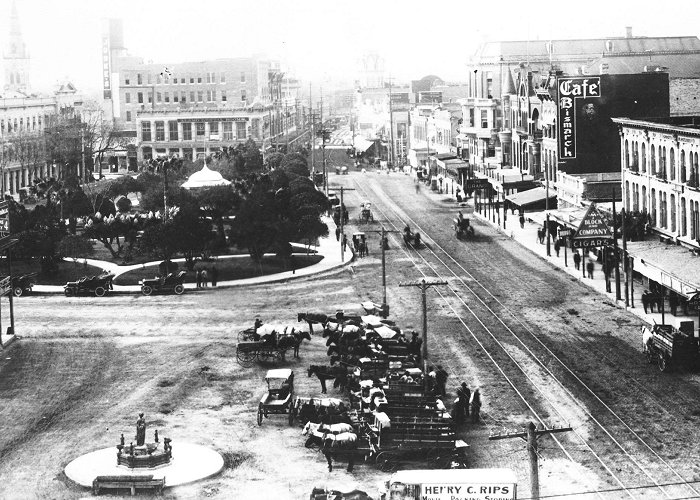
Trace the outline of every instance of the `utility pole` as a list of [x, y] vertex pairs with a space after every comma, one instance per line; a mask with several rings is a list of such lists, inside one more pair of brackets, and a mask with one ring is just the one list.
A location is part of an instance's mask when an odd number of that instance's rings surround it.
[[327, 173], [325, 151], [325, 129], [323, 121], [323, 107], [322, 86], [320, 92], [320, 116], [322, 136], [322, 142], [321, 146], [322, 156], [322, 163], [324, 182], [324, 194], [328, 197], [328, 190]]
[[630, 304], [629, 281], [630, 274], [627, 250], [626, 223], [626, 208], [624, 207], [621, 209], [622, 221], [621, 229], [622, 233], [622, 244], [623, 246], [622, 253], [624, 277], [625, 302], [625, 306], [629, 307]]
[[[311, 125], [311, 146], [312, 174], [312, 178], [315, 173], [315, 137], [314, 116], [312, 100], [312, 86], [313, 85], [309, 84], [309, 105]], [[314, 181], [315, 184], [315, 178]]]
[[389, 160], [391, 164], [390, 166], [393, 167], [395, 166], [395, 154], [394, 149], [395, 149], [393, 125], [393, 116], [392, 93], [392, 85], [391, 78], [389, 78], [389, 104], [390, 126], [390, 155]]
[[449, 282], [442, 280], [435, 280], [427, 282], [423, 279], [417, 282], [401, 283], [399, 285], [400, 287], [409, 286], [415, 286], [421, 289], [423, 323], [422, 341], [423, 339], [421, 358], [422, 356], [423, 366], [424, 389], [427, 392], [429, 388], [428, 383], [428, 344], [427, 321], [427, 307], [426, 292], [428, 288], [432, 286], [447, 285]]
[[386, 265], [385, 252], [388, 248], [388, 244], [387, 233], [398, 233], [401, 231], [393, 230], [387, 230], [383, 225], [381, 230], [373, 230], [368, 232], [372, 232], [381, 234], [381, 239], [380, 243], [382, 254], [382, 280], [383, 292], [382, 313], [382, 317], [386, 318], [389, 314], [389, 307], [387, 303], [386, 280]]
[[529, 422], [526, 429], [520, 432], [492, 435], [489, 436], [489, 440], [497, 440], [517, 438], [521, 438], [527, 442], [530, 467], [530, 478], [531, 492], [530, 496], [532, 500], [537, 500], [540, 498], [539, 483], [538, 459], [537, 438], [542, 435], [572, 431], [572, 427], [561, 427], [537, 429], [534, 423]]
[[340, 214], [339, 221], [340, 219], [340, 224], [341, 246], [340, 244], [341, 252], [341, 262], [344, 262], [344, 247], [342, 243], [342, 239], [344, 236], [344, 216], [345, 212], [344, 203], [344, 191], [351, 190], [356, 190], [353, 188], [346, 188], [342, 186], [340, 188]]
[[548, 257], [551, 256], [550, 238], [549, 226], [550, 228], [549, 219], [549, 168], [546, 171], [546, 197], [545, 201], [546, 209], [545, 207], [546, 215], [546, 228], [545, 226], [546, 234], [545, 232], [546, 238], [546, 254]]
[[617, 240], [616, 219], [615, 189], [614, 186], [612, 191], [613, 197], [612, 203], [613, 217], [613, 242], [614, 252], [613, 263], [615, 267], [616, 300], [621, 300], [621, 292], [620, 273], [618, 259], [618, 247]]

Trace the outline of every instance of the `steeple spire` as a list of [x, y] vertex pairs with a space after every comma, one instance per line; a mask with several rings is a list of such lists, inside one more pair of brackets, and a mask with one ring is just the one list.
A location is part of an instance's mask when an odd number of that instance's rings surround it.
[[4, 89], [23, 92], [28, 90], [29, 84], [28, 78], [29, 66], [29, 56], [23, 39], [16, 2], [12, 0], [11, 7], [9, 33], [9, 37], [6, 48], [3, 55], [5, 73], [4, 74]]

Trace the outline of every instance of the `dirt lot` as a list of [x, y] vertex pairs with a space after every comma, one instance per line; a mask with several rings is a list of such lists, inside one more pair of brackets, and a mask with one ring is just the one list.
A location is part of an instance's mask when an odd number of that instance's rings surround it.
[[[138, 412], [145, 411], [149, 429], [171, 438], [176, 452], [178, 440], [207, 445], [225, 455], [226, 469], [219, 477], [166, 491], [165, 498], [231, 498], [306, 499], [313, 486], [326, 484], [343, 489], [359, 488], [375, 493], [377, 482], [388, 478], [372, 466], [360, 465], [352, 476], [341, 467], [328, 474], [323, 457], [304, 448], [299, 427], [289, 427], [285, 417], [273, 416], [256, 426], [257, 403], [265, 389], [262, 378], [267, 367], [242, 368], [235, 362], [236, 332], [252, 325], [255, 315], [266, 321], [295, 323], [297, 312], [359, 311], [359, 302], [370, 299], [381, 303], [381, 265], [375, 236], [371, 237], [371, 256], [357, 261], [351, 267], [325, 276], [251, 288], [210, 290], [180, 296], [119, 296], [100, 298], [24, 297], [16, 301], [17, 333], [23, 337], [0, 359], [0, 416], [4, 423], [0, 443], [0, 498], [78, 498], [90, 494], [67, 480], [62, 468], [79, 454], [117, 444], [119, 435], [132, 436]], [[480, 225], [483, 240], [468, 251], [459, 249], [465, 262], [483, 258], [493, 291], [578, 371], [633, 428], [655, 438], [652, 444], [689, 479], [699, 478], [697, 449], [683, 445], [697, 439], [699, 389], [695, 374], [673, 374], [663, 379], [641, 362], [636, 320], [520, 251], [515, 244]], [[466, 425], [459, 432], [471, 445], [470, 462], [473, 467], [510, 467], [518, 472], [520, 497], [529, 497], [525, 448], [520, 440], [488, 441], [488, 433], [521, 428], [531, 416], [437, 293], [428, 299], [433, 360], [449, 369], [448, 392], [463, 380], [484, 392], [484, 422], [477, 426]], [[610, 486], [610, 480], [600, 474], [593, 461], [567, 462], [551, 440], [543, 437], [540, 476], [543, 495]], [[394, 235], [387, 268], [391, 316], [402, 328], [420, 330], [420, 295], [414, 287], [398, 287], [399, 282], [417, 278], [415, 267], [397, 248]], [[303, 345], [300, 358], [284, 364], [294, 370], [297, 394], [318, 396], [320, 384], [306, 375], [307, 365], [325, 361], [325, 343], [318, 336]], [[439, 221], [446, 217], [440, 205], [429, 205], [419, 216], [440, 236]], [[597, 438], [587, 422], [576, 422], [577, 430], [594, 442]], [[400, 182], [391, 198], [400, 199], [413, 188]], [[597, 451], [614, 459], [620, 452], [612, 447]], [[520, 346], [509, 346], [516, 357], [528, 358]], [[359, 193], [348, 199], [348, 207], [359, 205]], [[643, 463], [655, 461], [639, 451]], [[493, 265], [510, 258], [509, 266]], [[527, 396], [538, 398], [535, 386]], [[601, 410], [591, 404], [589, 409], [595, 414]], [[573, 395], [584, 400], [580, 390]], [[539, 370], [531, 367], [533, 378]]]

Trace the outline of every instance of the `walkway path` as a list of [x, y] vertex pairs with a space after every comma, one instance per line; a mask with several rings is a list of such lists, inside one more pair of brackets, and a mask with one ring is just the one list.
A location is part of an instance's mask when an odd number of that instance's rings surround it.
[[[345, 262], [341, 262], [340, 245], [335, 239], [335, 225], [332, 218], [321, 218], [329, 226], [329, 237], [319, 238], [319, 245], [310, 247], [317, 254], [323, 256], [322, 260], [313, 265], [290, 271], [239, 280], [219, 281], [216, 288], [223, 287], [243, 286], [255, 284], [277, 282], [300, 278], [325, 272], [342, 267], [354, 257], [350, 250], [345, 251]], [[154, 265], [158, 265], [161, 261], [156, 261], [140, 264], [125, 266], [106, 261], [91, 259], [86, 259], [88, 264], [113, 273], [115, 277], [132, 270]], [[63, 293], [64, 289], [62, 285], [34, 285], [33, 290], [38, 293]], [[140, 285], [114, 285], [114, 293], [140, 293]], [[233, 255], [219, 256], [218, 259], [244, 259], [250, 257], [245, 253], [244, 255]], [[185, 283], [185, 288], [189, 290], [195, 290], [197, 286], [193, 283]], [[184, 262], [185, 258], [173, 259], [174, 262]], [[300, 256], [307, 254], [299, 252], [294, 254]]]

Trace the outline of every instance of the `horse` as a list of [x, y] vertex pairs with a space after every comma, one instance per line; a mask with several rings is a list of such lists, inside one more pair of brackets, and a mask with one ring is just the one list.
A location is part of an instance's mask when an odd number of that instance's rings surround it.
[[304, 339], [311, 340], [311, 335], [307, 332], [299, 331], [295, 331], [294, 330], [290, 333], [282, 335], [278, 338], [277, 347], [285, 349], [293, 348], [293, 354], [295, 358], [299, 358], [299, 349], [301, 344]]
[[[349, 450], [353, 450], [357, 448], [357, 435], [354, 433], [342, 433], [337, 435], [325, 434], [323, 440], [323, 444], [321, 450], [327, 460], [329, 472], [332, 472], [332, 463], [334, 451]], [[347, 472], [352, 472], [353, 470], [355, 457], [352, 451], [348, 454], [348, 463]]]
[[302, 430], [302, 435], [306, 435], [318, 433], [322, 434], [327, 433], [334, 434], [338, 434], [346, 432], [352, 432], [353, 428], [351, 424], [345, 423], [330, 424], [328, 425], [321, 423], [317, 423], [308, 421]]
[[321, 324], [323, 325], [328, 322], [329, 318], [327, 315], [320, 313], [311, 313], [308, 312], [304, 313], [298, 313], [298, 322], [305, 321], [309, 324], [310, 332], [313, 336], [313, 323]]
[[324, 488], [313, 488], [310, 499], [315, 500], [374, 500], [366, 492], [356, 489], [345, 493], [338, 490], [327, 490]]
[[342, 378], [347, 378], [347, 368], [341, 366], [310, 365], [307, 374], [310, 377], [315, 374], [321, 383], [322, 393], [327, 393], [326, 384], [326, 380], [335, 379], [339, 377]]

